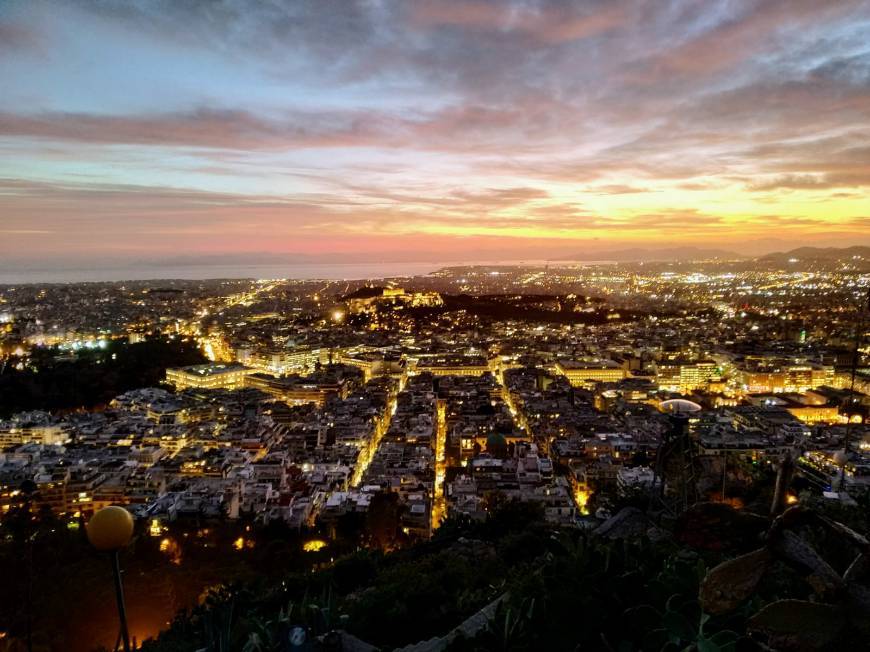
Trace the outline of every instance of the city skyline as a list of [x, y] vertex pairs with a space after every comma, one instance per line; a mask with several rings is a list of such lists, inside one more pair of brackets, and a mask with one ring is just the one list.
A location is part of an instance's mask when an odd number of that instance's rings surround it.
[[[152, 652], [219, 649], [206, 622], [234, 611], [233, 639], [277, 650], [299, 605], [322, 594], [332, 615], [323, 626], [304, 620], [295, 630], [316, 650], [443, 648], [460, 626], [476, 651], [506, 649], [491, 633], [504, 622], [491, 606], [515, 599], [548, 605], [523, 617], [535, 625], [510, 642], [514, 650], [616, 649], [653, 650], [694, 646], [700, 630], [719, 650], [778, 648], [784, 634], [808, 649], [862, 648], [867, 610], [852, 619], [849, 600], [867, 591], [867, 577], [851, 578], [866, 546], [870, 469], [870, 371], [866, 336], [870, 251], [853, 248], [828, 252], [829, 258], [774, 256], [761, 261], [717, 260], [650, 263], [447, 266], [435, 273], [388, 280], [213, 279], [0, 285], [0, 573], [0, 631], [14, 650], [49, 640], [41, 649], [87, 652], [111, 647]], [[813, 627], [789, 621], [771, 633], [757, 624], [766, 613], [797, 606], [818, 611]], [[734, 594], [716, 579], [748, 566], [757, 580]], [[807, 570], [807, 558], [851, 594], [831, 594]], [[679, 631], [667, 629], [677, 616], [686, 619]], [[349, 635], [363, 643], [335, 646]]]
[[587, 254], [629, 247], [713, 246], [753, 255], [802, 245], [870, 244], [870, 219], [866, 207], [870, 59], [866, 47], [870, 8], [867, 2], [742, 2], [716, 6], [687, 2], [529, 3], [439, 2], [415, 3], [280, 3], [255, 7], [238, 3], [104, 3], [92, 5], [9, 2], [0, 7], [0, 152], [0, 252], [9, 265], [102, 265], [129, 259], [273, 254], [302, 255], [308, 259], [449, 260], [540, 258]]

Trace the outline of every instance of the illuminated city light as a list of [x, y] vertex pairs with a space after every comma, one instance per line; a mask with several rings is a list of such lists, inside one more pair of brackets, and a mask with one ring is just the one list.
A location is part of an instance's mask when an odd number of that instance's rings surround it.
[[325, 548], [328, 544], [326, 541], [318, 539], [315, 539], [307, 541], [303, 544], [303, 551], [308, 552], [317, 552]]
[[581, 514], [586, 515], [590, 514], [587, 506], [591, 495], [590, 491], [577, 488], [574, 493], [574, 499]]

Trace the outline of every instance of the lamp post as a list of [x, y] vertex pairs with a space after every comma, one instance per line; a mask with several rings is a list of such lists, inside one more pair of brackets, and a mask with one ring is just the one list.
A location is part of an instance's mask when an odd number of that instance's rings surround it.
[[110, 506], [97, 511], [91, 518], [86, 527], [87, 536], [91, 544], [98, 550], [111, 553], [113, 562], [114, 581], [120, 624], [120, 638], [122, 639], [125, 652], [131, 652], [119, 559], [119, 551], [128, 545], [132, 536], [134, 527], [133, 518], [127, 510], [118, 506]]

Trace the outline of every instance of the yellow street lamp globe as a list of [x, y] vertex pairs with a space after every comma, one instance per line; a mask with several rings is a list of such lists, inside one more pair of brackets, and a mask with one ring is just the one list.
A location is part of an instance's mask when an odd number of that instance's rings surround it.
[[124, 548], [129, 542], [133, 534], [134, 522], [130, 513], [121, 506], [108, 506], [96, 512], [86, 525], [87, 536], [91, 544], [97, 549], [103, 551], [115, 551]]

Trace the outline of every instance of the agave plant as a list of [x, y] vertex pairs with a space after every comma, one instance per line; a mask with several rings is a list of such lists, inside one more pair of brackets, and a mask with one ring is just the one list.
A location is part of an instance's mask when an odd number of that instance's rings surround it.
[[[712, 614], [729, 614], [743, 604], [755, 593], [761, 581], [778, 561], [793, 569], [808, 583], [818, 601], [784, 599], [766, 605], [748, 620], [748, 629], [777, 649], [790, 650], [828, 650], [844, 637], [852, 636], [866, 641], [870, 633], [870, 588], [867, 583], [870, 542], [864, 537], [843, 524], [825, 517], [814, 511], [798, 505], [785, 510], [770, 526], [764, 547], [718, 565], [707, 574], [700, 588], [699, 598], [705, 612]], [[800, 528], [806, 526], [820, 526], [830, 535], [853, 546], [856, 556], [848, 569], [841, 575], [800, 535]]]

